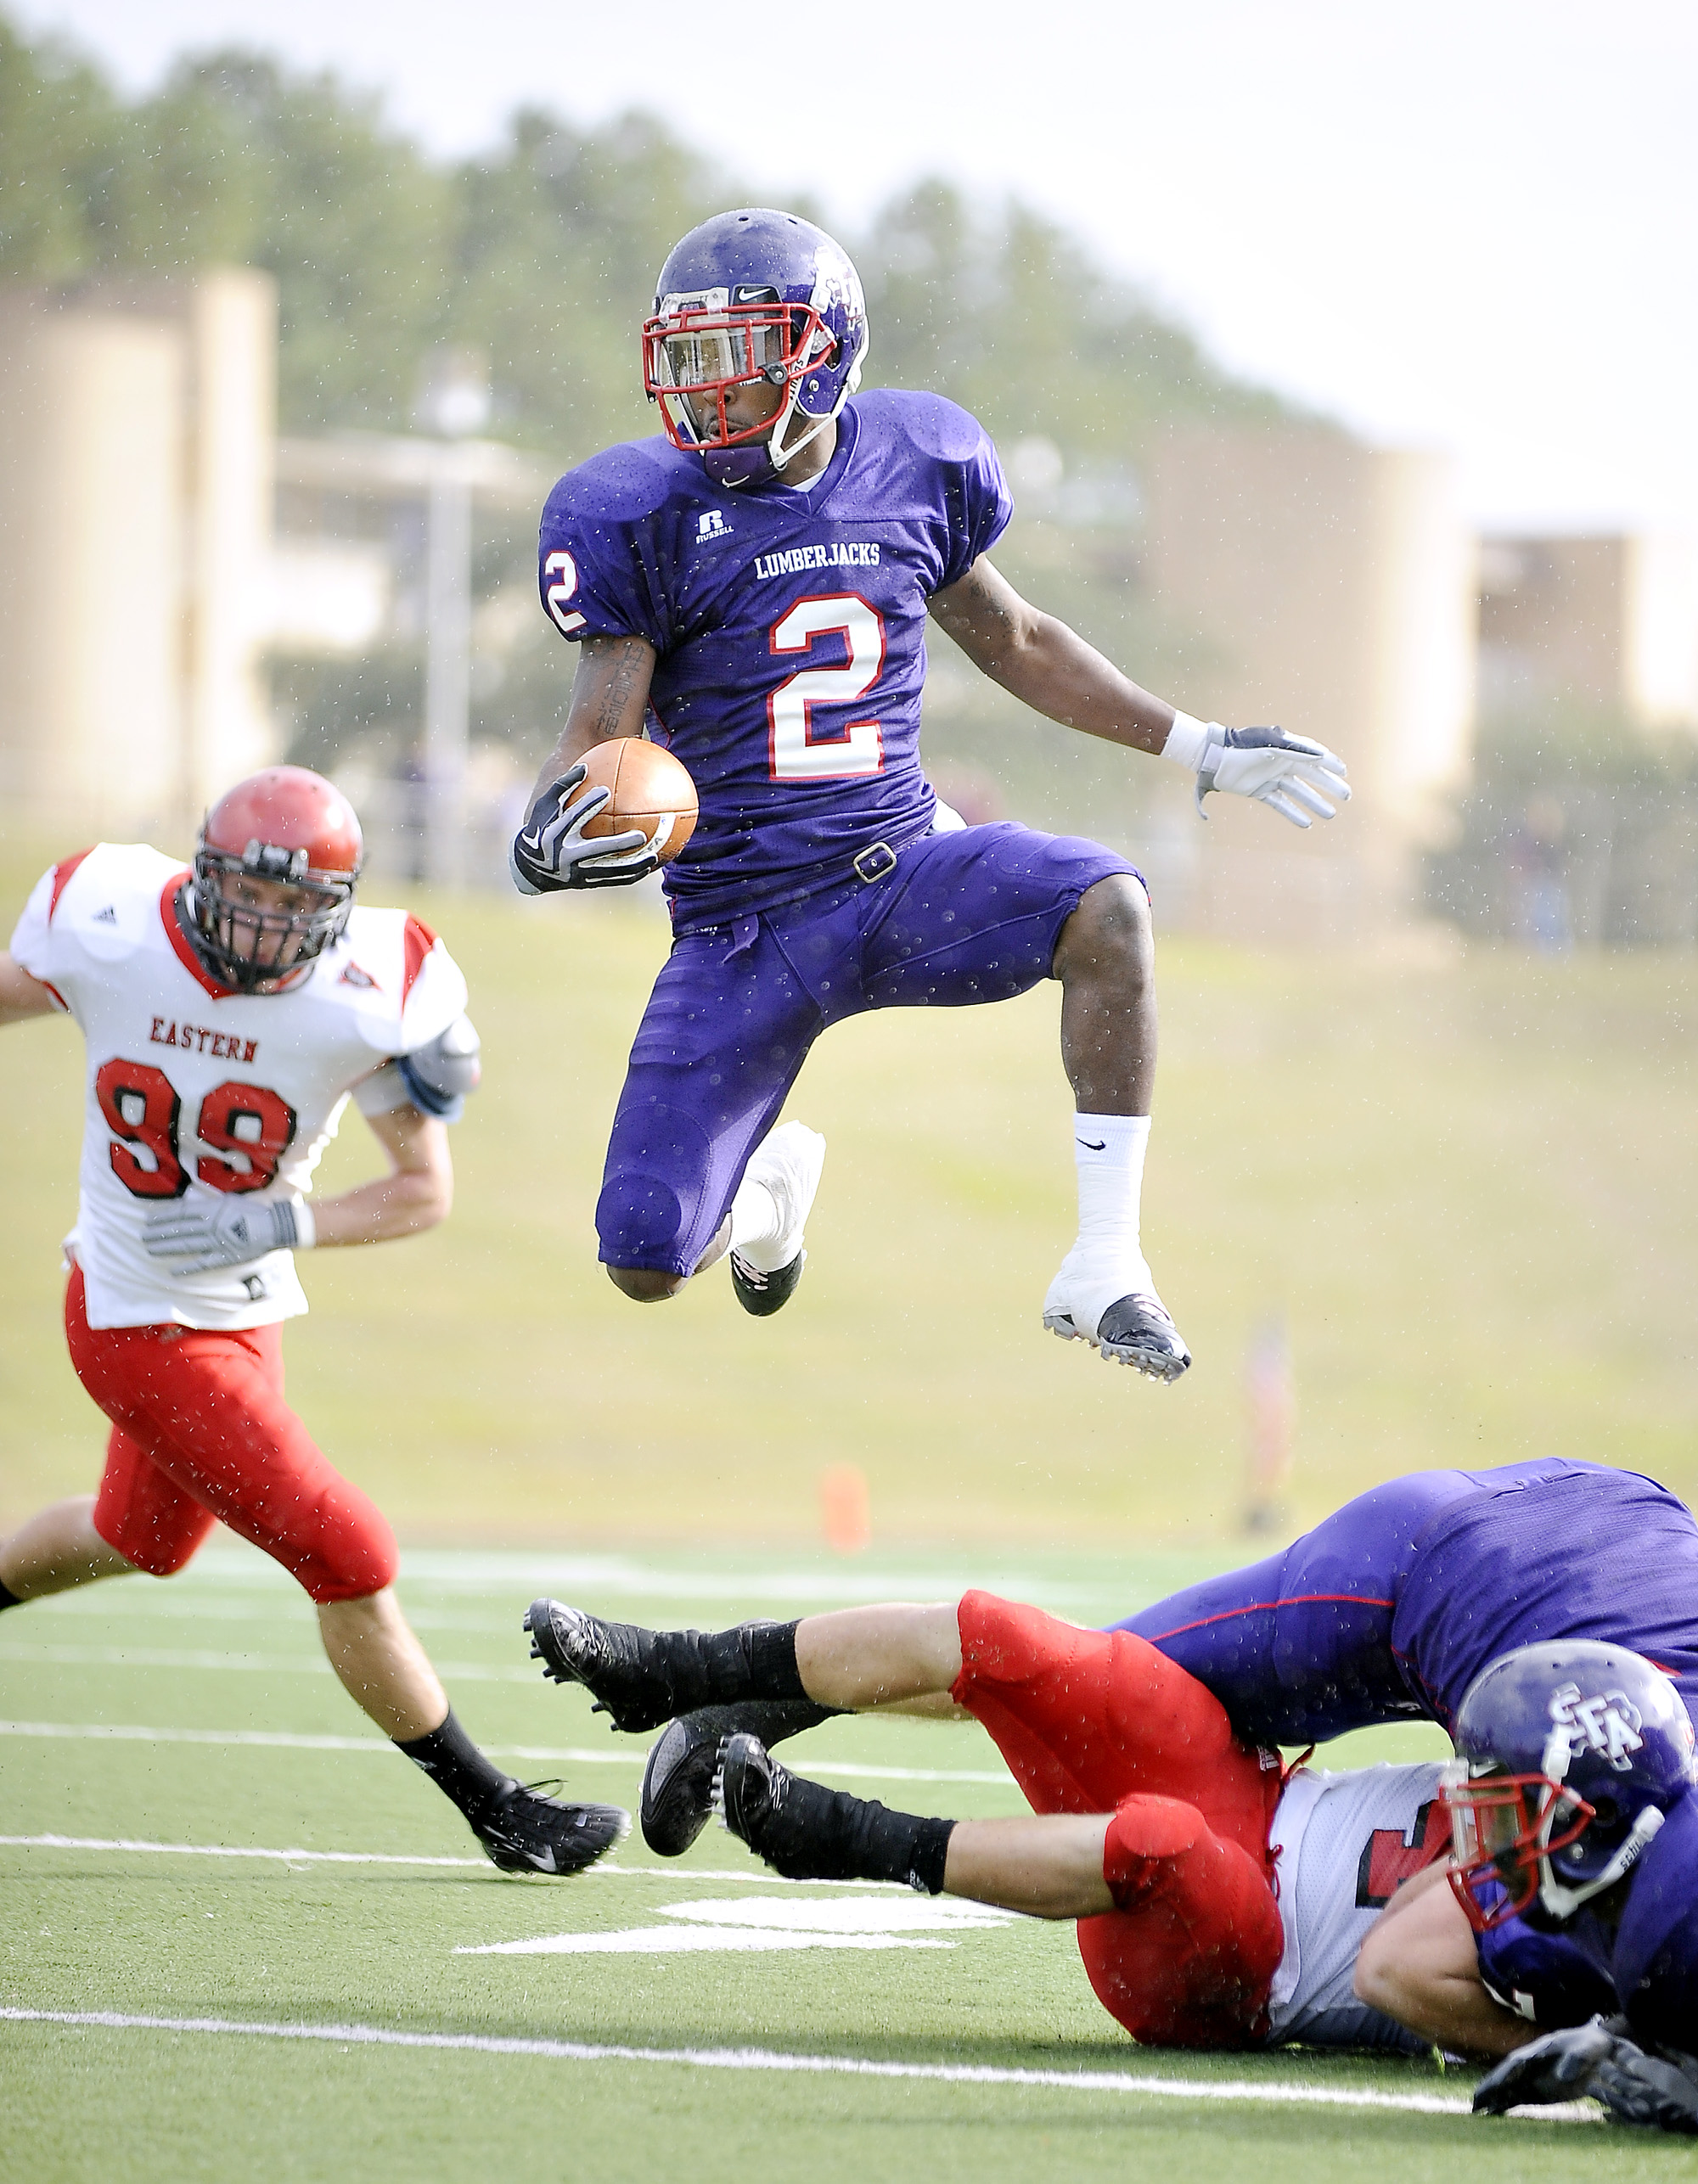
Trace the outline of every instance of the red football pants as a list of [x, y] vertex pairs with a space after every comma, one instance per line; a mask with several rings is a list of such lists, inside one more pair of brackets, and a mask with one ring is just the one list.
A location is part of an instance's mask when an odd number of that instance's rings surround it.
[[186, 1565], [217, 1519], [278, 1560], [319, 1603], [368, 1597], [392, 1583], [399, 1562], [393, 1531], [372, 1502], [333, 1468], [284, 1400], [281, 1328], [276, 1324], [240, 1331], [198, 1331], [169, 1324], [95, 1330], [87, 1324], [82, 1272], [75, 1268], [66, 1294], [65, 1321], [71, 1361], [83, 1386], [114, 1423], [93, 1521], [98, 1536], [127, 1560], [155, 1576], [170, 1575]]
[[983, 1592], [969, 1592], [958, 1611], [964, 1665], [952, 1695], [987, 1726], [1035, 1811], [1110, 1815], [1103, 1873], [1117, 1909], [1077, 1922], [1078, 1945], [1091, 1985], [1106, 2009], [1140, 2042], [1190, 2046], [1246, 2045], [1262, 2031], [1267, 1996], [1285, 1947], [1267, 1839], [1282, 1779], [1278, 1768], [1234, 1739], [1223, 1709], [1202, 1684], [1132, 1633], [1083, 1631]]

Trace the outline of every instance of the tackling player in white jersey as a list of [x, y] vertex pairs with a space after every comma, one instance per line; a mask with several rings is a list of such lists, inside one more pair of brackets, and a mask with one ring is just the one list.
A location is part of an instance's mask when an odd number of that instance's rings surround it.
[[[495, 1768], [465, 1734], [393, 1594], [396, 1542], [380, 1512], [329, 1465], [284, 1398], [280, 1322], [307, 1309], [291, 1252], [377, 1242], [429, 1229], [449, 1211], [453, 1173], [446, 1129], [478, 1078], [478, 1047], [461, 972], [430, 929], [402, 911], [353, 907], [363, 845], [357, 817], [334, 785], [306, 770], [279, 766], [238, 784], [208, 814], [192, 870], [147, 846], [98, 845], [42, 875], [0, 961], [0, 1023], [66, 1012], [85, 1035], [87, 1064], [78, 1220], [67, 1241], [66, 1338], [78, 1378], [113, 1423], [99, 1493], [54, 1504], [0, 1544], [0, 1609], [116, 1574], [174, 1575], [220, 1520], [283, 1564], [313, 1598], [330, 1664], [366, 1714], [458, 1805], [496, 1865], [559, 1874], [584, 1867], [623, 1833], [622, 1812], [539, 1796]], [[351, 1093], [387, 1155], [390, 1174], [312, 1207], [305, 1193]]]

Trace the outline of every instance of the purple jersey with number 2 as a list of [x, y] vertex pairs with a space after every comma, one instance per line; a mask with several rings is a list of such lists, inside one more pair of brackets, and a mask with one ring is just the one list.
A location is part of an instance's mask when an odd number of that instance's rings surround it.
[[879, 390], [852, 399], [839, 418], [838, 444], [828, 468], [807, 486], [717, 487], [699, 459], [660, 437], [615, 446], [566, 474], [550, 494], [540, 526], [540, 582], [544, 605], [566, 637], [639, 636], [656, 648], [649, 732], [681, 759], [697, 785], [701, 816], [689, 846], [666, 874], [678, 929], [795, 900], [846, 872], [856, 853], [876, 840], [897, 849], [929, 831], [936, 801], [920, 766], [919, 743], [927, 600], [961, 579], [1007, 527], [1013, 505], [992, 442], [974, 418], [953, 403], [931, 394]]

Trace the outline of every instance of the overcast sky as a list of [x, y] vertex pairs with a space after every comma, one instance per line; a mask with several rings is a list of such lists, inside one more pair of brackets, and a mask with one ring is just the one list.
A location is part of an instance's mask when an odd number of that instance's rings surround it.
[[547, 104], [582, 121], [643, 104], [776, 199], [804, 184], [850, 225], [907, 178], [940, 170], [988, 194], [1014, 191], [1077, 228], [1235, 368], [1330, 410], [1379, 441], [1453, 448], [1475, 512], [1499, 525], [1650, 521], [1698, 531], [1698, 11], [1690, 0], [1431, 0], [1420, 8], [1375, 0], [1112, 0], [860, 1], [833, 10], [488, 0], [302, 0], [260, 14], [243, 0], [12, 0], [14, 20], [72, 35], [133, 91], [150, 87], [183, 48], [241, 40], [385, 93], [391, 116], [439, 154], [487, 146], [516, 104]]

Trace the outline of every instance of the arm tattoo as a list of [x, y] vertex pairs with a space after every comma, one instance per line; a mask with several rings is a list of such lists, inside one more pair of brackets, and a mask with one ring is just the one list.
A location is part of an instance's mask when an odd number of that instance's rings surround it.
[[610, 665], [608, 677], [601, 689], [593, 722], [599, 740], [616, 735], [633, 689], [638, 681], [644, 665], [644, 648], [635, 643], [620, 643]]

